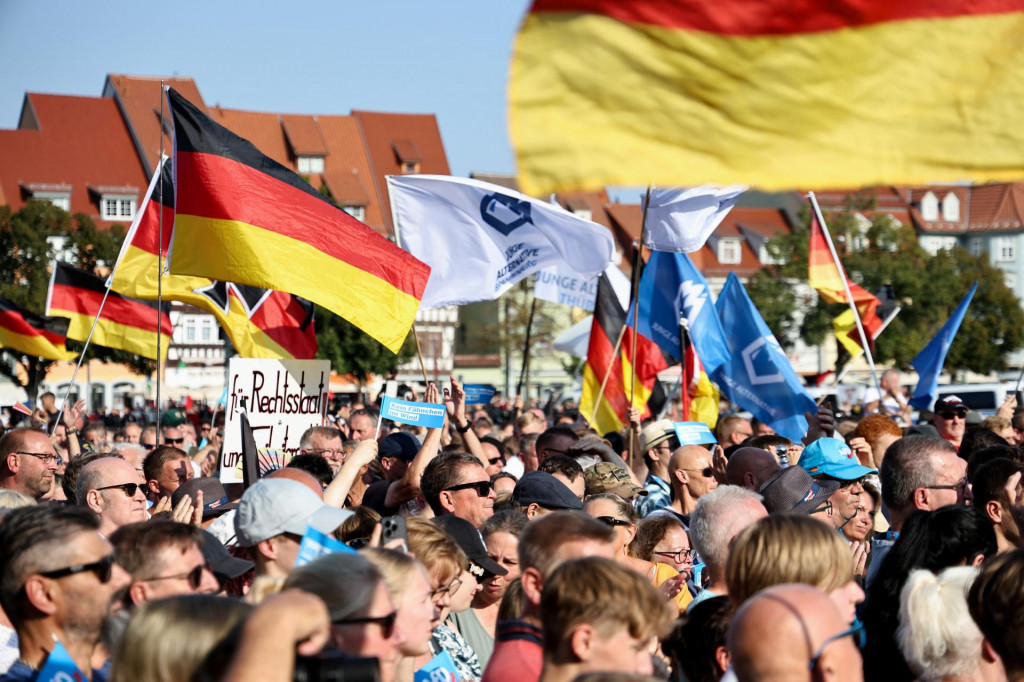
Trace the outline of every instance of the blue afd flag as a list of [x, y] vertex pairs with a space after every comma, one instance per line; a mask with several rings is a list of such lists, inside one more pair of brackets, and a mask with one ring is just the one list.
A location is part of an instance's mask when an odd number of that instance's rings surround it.
[[39, 682], [71, 682], [84, 681], [85, 677], [77, 667], [69, 653], [60, 641], [55, 641], [55, 645], [49, 654], [43, 667], [35, 678]]
[[[729, 360], [729, 353], [722, 327], [715, 310], [706, 281], [686, 254], [653, 251], [643, 272], [636, 297], [639, 302], [637, 331], [657, 344], [666, 355], [679, 360], [681, 354], [679, 333], [680, 311], [685, 313], [693, 345], [706, 371], [710, 374]], [[631, 305], [626, 324], [632, 326], [633, 314]]]
[[736, 275], [731, 273], [718, 299], [716, 307], [731, 354], [730, 361], [722, 366], [713, 376], [728, 397], [785, 438], [799, 442], [807, 431], [805, 412], [816, 413], [816, 405], [793, 370], [783, 350], [752, 302]]
[[909, 401], [910, 405], [918, 409], [929, 409], [937, 389], [938, 379], [943, 367], [946, 356], [953, 340], [958, 331], [978, 285], [976, 280], [971, 289], [948, 320], [922, 351], [910, 362], [920, 376], [913, 398]]
[[443, 428], [446, 409], [444, 404], [421, 403], [396, 399], [384, 396], [380, 413], [381, 418], [403, 423], [432, 428]]

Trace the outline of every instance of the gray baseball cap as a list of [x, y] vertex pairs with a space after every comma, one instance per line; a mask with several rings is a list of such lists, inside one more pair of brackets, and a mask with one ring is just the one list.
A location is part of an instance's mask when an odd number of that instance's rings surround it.
[[234, 520], [237, 542], [244, 547], [250, 547], [270, 538], [286, 533], [304, 535], [309, 525], [324, 533], [331, 533], [348, 518], [353, 515], [351, 511], [325, 505], [311, 489], [299, 482], [282, 478], [260, 479], [246, 490], [238, 504]]

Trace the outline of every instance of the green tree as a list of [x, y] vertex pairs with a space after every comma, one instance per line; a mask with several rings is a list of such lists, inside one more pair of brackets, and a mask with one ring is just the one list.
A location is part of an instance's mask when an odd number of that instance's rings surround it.
[[330, 360], [333, 370], [341, 374], [352, 374], [362, 387], [371, 375], [389, 376], [397, 370], [398, 365], [405, 362], [415, 355], [415, 341], [410, 331], [399, 353], [395, 354], [350, 323], [325, 308], [317, 306], [315, 310], [316, 333], [318, 344], [318, 357]]
[[[892, 363], [904, 369], [944, 323], [976, 279], [979, 283], [978, 291], [947, 357], [946, 368], [987, 373], [1005, 368], [1006, 356], [1024, 343], [1024, 313], [1013, 291], [1004, 285], [1002, 270], [989, 265], [987, 255], [975, 257], [958, 247], [931, 255], [921, 247], [912, 228], [900, 225], [882, 213], [866, 224], [853, 211], [873, 207], [864, 197], [853, 196], [846, 211], [828, 214], [829, 229], [850, 279], [872, 292], [885, 284], [891, 284], [902, 310], [876, 342], [874, 357], [880, 363]], [[768, 249], [781, 262], [752, 279], [751, 296], [782, 343], [798, 326], [800, 339], [813, 346], [835, 338], [830, 323], [846, 306], [827, 304], [817, 297], [806, 306], [802, 321], [798, 321], [797, 305], [787, 311], [789, 283], [807, 280], [809, 211], [804, 213], [801, 225], [792, 233], [769, 241]]]

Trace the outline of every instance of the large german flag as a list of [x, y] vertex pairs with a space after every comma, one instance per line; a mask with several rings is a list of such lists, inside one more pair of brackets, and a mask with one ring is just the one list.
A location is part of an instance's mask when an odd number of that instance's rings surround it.
[[430, 268], [323, 198], [298, 175], [259, 152], [251, 143], [218, 125], [171, 88], [168, 95], [175, 128], [175, 170], [176, 216], [170, 256], [170, 273], [198, 276], [290, 292], [304, 297], [335, 312], [395, 352], [399, 350], [415, 318], [429, 274]]
[[[630, 404], [631, 374], [636, 373], [634, 405], [648, 414], [659, 411], [666, 397], [657, 382], [657, 373], [668, 366], [660, 348], [641, 334], [637, 336], [636, 361], [631, 358], [634, 330], [626, 325], [626, 312], [621, 305], [606, 275], [602, 274], [599, 279], [587, 359], [583, 374], [583, 386], [580, 404], [580, 413], [598, 433], [620, 432], [628, 422], [627, 411]], [[615, 353], [615, 346], [621, 333], [622, 339], [618, 354]], [[606, 374], [608, 378], [602, 394], [601, 386]]]
[[1024, 178], [1024, 130], [1018, 116], [1024, 105], [1024, 0], [535, 0], [519, 34], [510, 71], [510, 134], [517, 150], [521, 191], [532, 195], [609, 185], [756, 185], [766, 189], [854, 187], [876, 184], [918, 184], [966, 178], [977, 181]]
[[[249, 358], [311, 359], [316, 355], [317, 347], [312, 303], [288, 293], [189, 276], [163, 274], [160, 284], [162, 299], [194, 305], [214, 315], [239, 356]], [[163, 160], [155, 173], [147, 194], [125, 239], [111, 281], [111, 289], [125, 295], [150, 300], [158, 299], [158, 244], [163, 233], [163, 253], [166, 257], [174, 221], [174, 190], [171, 164]]]
[[101, 310], [101, 303], [107, 290], [103, 279], [78, 268], [55, 261], [47, 296], [46, 314], [69, 318], [68, 337], [80, 341], [87, 341], [95, 318], [100, 315], [90, 342], [98, 345], [130, 352], [152, 359], [157, 359], [157, 340], [158, 318], [161, 336], [160, 355], [165, 359], [171, 339], [172, 327], [166, 308], [159, 314], [156, 303], [132, 298], [111, 292]]
[[65, 347], [68, 328], [68, 319], [46, 317], [32, 313], [4, 299], [0, 299], [0, 347], [13, 349], [26, 355], [52, 360], [73, 360], [78, 354], [68, 351]]

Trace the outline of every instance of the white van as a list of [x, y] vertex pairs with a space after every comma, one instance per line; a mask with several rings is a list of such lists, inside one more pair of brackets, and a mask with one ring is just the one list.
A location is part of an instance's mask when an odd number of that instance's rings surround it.
[[937, 387], [936, 397], [929, 409], [934, 409], [934, 402], [945, 396], [955, 395], [968, 407], [973, 411], [979, 412], [984, 416], [990, 416], [994, 415], [1003, 402], [1007, 394], [1013, 392], [1013, 386], [999, 383], [979, 383], [977, 384], [953, 384], [941, 385]]

